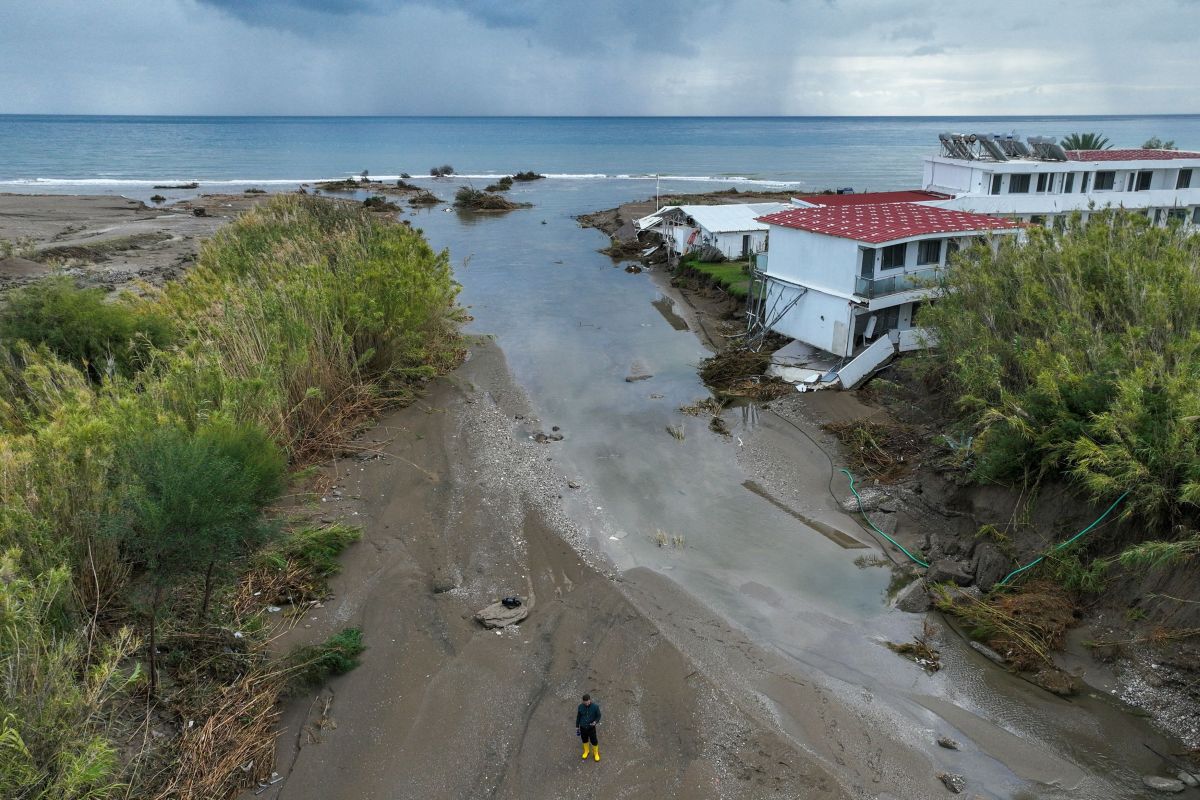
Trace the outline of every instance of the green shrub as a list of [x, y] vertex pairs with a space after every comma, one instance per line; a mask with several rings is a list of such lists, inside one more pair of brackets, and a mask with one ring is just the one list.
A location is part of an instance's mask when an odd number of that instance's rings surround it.
[[[327, 453], [361, 414], [377, 408], [381, 395], [410, 396], [414, 386], [455, 364], [459, 355], [457, 291], [446, 252], [435, 253], [417, 230], [376, 219], [362, 210], [316, 197], [279, 196], [248, 212], [204, 244], [197, 265], [181, 283], [168, 287], [166, 307], [191, 323], [188, 337], [204, 344], [194, 355], [196, 369], [214, 358], [220, 365], [219, 374], [208, 378], [194, 374], [178, 376], [184, 380], [203, 379], [214, 403], [231, 406], [239, 419], [261, 423], [295, 458]], [[184, 392], [195, 396], [195, 386]]]
[[12, 549], [0, 556], [0, 705], [0, 783], [4, 797], [79, 800], [115, 797], [120, 788], [118, 752], [103, 734], [111, 701], [138, 676], [118, 667], [137, 644], [128, 630], [121, 630], [104, 645], [89, 653], [81, 639], [72, 635], [69, 624], [73, 621], [69, 611], [70, 575], [62, 567], [30, 578], [19, 574], [20, 553]]
[[77, 288], [69, 277], [55, 276], [12, 292], [0, 313], [0, 341], [11, 343], [20, 340], [36, 345], [44, 345], [61, 358], [84, 369], [94, 380], [115, 374], [128, 375], [144, 366], [151, 350], [167, 346], [173, 339], [172, 328], [168, 318], [145, 303], [131, 300], [107, 301], [104, 290]]
[[331, 678], [348, 672], [360, 665], [359, 657], [366, 649], [362, 642], [362, 633], [360, 628], [348, 628], [332, 636], [320, 645], [298, 647], [289, 654], [287, 660], [291, 673], [291, 684], [296, 690], [323, 685]]
[[286, 558], [300, 565], [313, 574], [322, 577], [329, 577], [337, 573], [340, 569], [338, 557], [348, 546], [361, 538], [361, 529], [345, 525], [335, 524], [317, 528], [307, 528], [291, 533], [281, 541], [278, 552]]
[[157, 686], [156, 629], [167, 593], [189, 579], [203, 578], [204, 590], [198, 619], [205, 620], [215, 579], [226, 573], [231, 563], [260, 546], [270, 533], [258, 515], [264, 502], [271, 500], [282, 482], [284, 463], [275, 453], [276, 446], [252, 428], [221, 427], [193, 434], [172, 426], [161, 426], [129, 440], [119, 451], [113, 493], [120, 500], [106, 521], [105, 529], [117, 540], [128, 561], [143, 574], [149, 586], [147, 625], [150, 632], [147, 649], [152, 690]]
[[934, 329], [940, 346], [926, 356], [928, 368], [947, 377], [962, 414], [977, 427], [977, 478], [1006, 480], [1027, 477], [1034, 483], [1047, 476], [1070, 475], [1094, 500], [1110, 502], [1128, 491], [1122, 513], [1153, 524], [1170, 523], [1195, 512], [1200, 498], [1200, 429], [1194, 423], [1200, 409], [1200, 239], [1178, 228], [1152, 228], [1142, 214], [1094, 211], [1086, 225], [1077, 218], [1063, 231], [1030, 228], [1028, 244], [983, 243], [959, 254], [945, 276], [945, 295], [922, 311], [922, 323]]

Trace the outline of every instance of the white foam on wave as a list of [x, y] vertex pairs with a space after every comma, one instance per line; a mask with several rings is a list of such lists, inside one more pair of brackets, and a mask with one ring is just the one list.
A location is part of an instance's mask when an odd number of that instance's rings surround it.
[[[335, 176], [337, 177], [272, 179], [235, 178], [231, 179], [175, 178], [142, 179], [122, 178], [53, 178], [49, 177], [0, 179], [0, 186], [45, 187], [94, 186], [139, 188], [168, 187], [195, 182], [202, 188], [246, 186], [294, 186], [354, 178], [358, 175]], [[542, 177], [552, 180], [608, 180], [698, 182], [780, 187], [799, 186], [801, 182], [751, 178], [740, 176], [698, 176], [657, 174], [547, 173]], [[495, 180], [510, 174], [509, 172], [454, 174], [443, 180]], [[398, 175], [370, 175], [371, 181], [395, 181], [402, 178]], [[404, 179], [414, 181], [434, 181], [434, 177], [417, 175]]]

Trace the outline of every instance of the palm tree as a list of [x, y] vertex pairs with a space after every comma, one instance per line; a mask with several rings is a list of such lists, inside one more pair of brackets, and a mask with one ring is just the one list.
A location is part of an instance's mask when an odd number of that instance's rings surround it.
[[1071, 133], [1062, 140], [1061, 145], [1065, 150], [1098, 150], [1111, 149], [1112, 146], [1107, 138], [1098, 133]]

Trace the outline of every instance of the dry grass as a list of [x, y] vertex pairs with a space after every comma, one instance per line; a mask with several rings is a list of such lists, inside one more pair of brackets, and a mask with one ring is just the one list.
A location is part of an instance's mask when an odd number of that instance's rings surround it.
[[205, 719], [182, 729], [177, 748], [177, 763], [170, 780], [155, 796], [155, 800], [209, 800], [232, 797], [239, 791], [269, 778], [274, 763], [276, 726], [281, 710], [278, 699], [286, 684], [285, 672], [264, 666], [250, 671], [230, 685], [222, 687], [209, 697]]
[[914, 641], [899, 644], [891, 642], [886, 643], [889, 649], [915, 662], [931, 674], [940, 670], [940, 652], [931, 644], [939, 631], [927, 619], [923, 624], [922, 632], [914, 637]]
[[849, 465], [855, 472], [883, 482], [891, 482], [905, 474], [912, 467], [913, 459], [921, 451], [921, 443], [913, 428], [905, 425], [856, 420], [848, 422], [835, 422], [826, 424], [824, 428], [835, 436], [844, 448]]
[[972, 633], [1002, 655], [1017, 670], [1029, 670], [1052, 665], [1051, 653], [1061, 646], [1067, 630], [1074, 623], [1076, 607], [1073, 597], [1061, 585], [1048, 581], [1037, 581], [1024, 585], [1016, 592], [993, 595], [983, 600], [964, 593], [951, 593], [943, 587], [936, 587], [938, 607], [963, 619], [972, 628]]
[[685, 414], [696, 417], [708, 415], [719, 415], [724, 409], [728, 402], [728, 400], [710, 396], [696, 401], [690, 405], [680, 407], [680, 411]]

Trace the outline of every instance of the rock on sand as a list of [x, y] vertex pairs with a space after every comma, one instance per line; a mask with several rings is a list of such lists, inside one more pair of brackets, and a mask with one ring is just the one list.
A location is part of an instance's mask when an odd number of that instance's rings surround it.
[[475, 619], [487, 628], [502, 628], [520, 622], [528, 616], [529, 610], [527, 603], [513, 608], [508, 608], [500, 602], [496, 602], [475, 613]]

